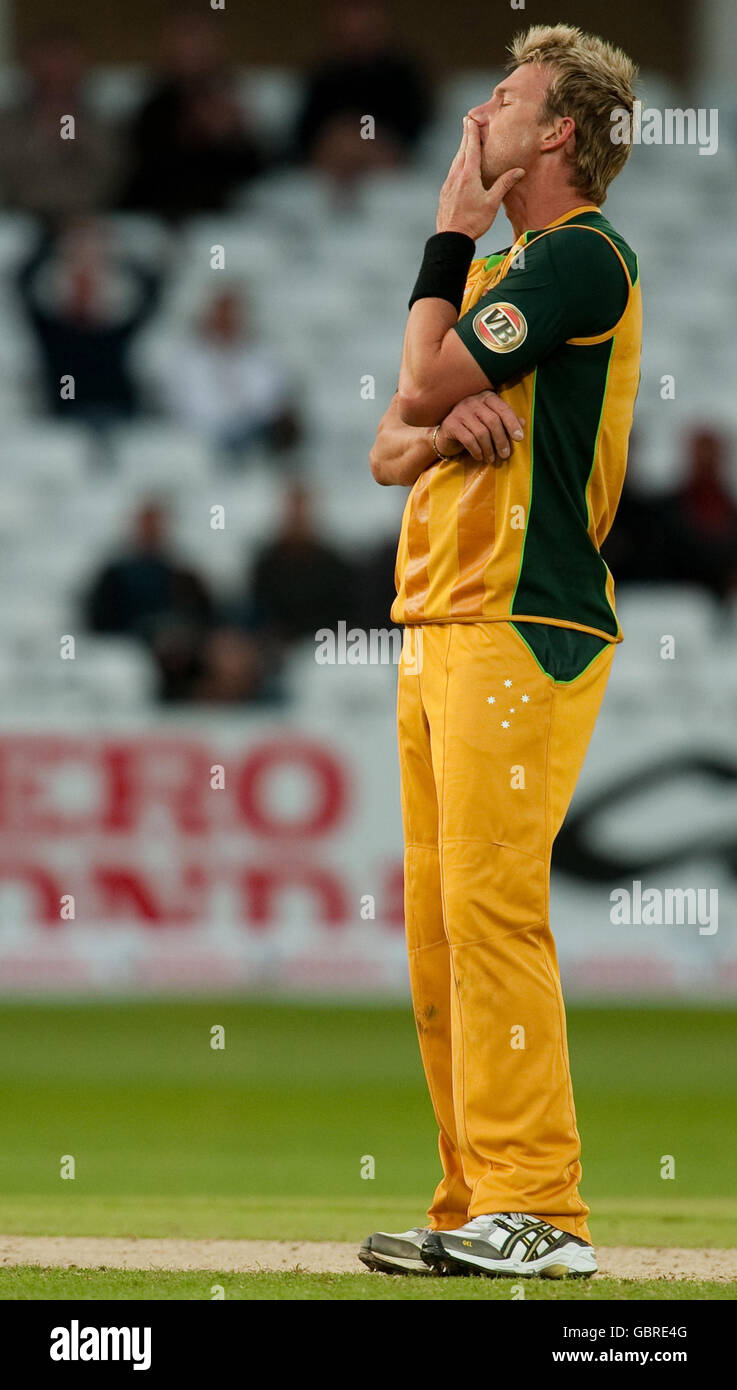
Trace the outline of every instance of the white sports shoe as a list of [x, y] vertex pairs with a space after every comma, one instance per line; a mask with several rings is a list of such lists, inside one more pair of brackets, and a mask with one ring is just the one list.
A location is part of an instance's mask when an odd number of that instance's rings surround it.
[[541, 1218], [523, 1213], [496, 1213], [477, 1217], [454, 1231], [429, 1233], [422, 1246], [422, 1258], [440, 1274], [478, 1273], [499, 1277], [589, 1277], [598, 1271], [594, 1249], [588, 1242], [560, 1230]]
[[431, 1229], [427, 1227], [416, 1227], [402, 1233], [375, 1232], [364, 1241], [359, 1250], [358, 1257], [370, 1270], [388, 1273], [428, 1275], [434, 1272], [424, 1261], [421, 1253], [423, 1244]]

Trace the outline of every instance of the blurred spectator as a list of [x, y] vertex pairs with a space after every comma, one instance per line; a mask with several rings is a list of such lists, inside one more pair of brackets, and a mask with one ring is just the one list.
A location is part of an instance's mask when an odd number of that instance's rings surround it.
[[46, 235], [18, 274], [18, 287], [26, 314], [36, 334], [41, 355], [43, 389], [47, 408], [54, 415], [82, 420], [96, 427], [133, 416], [140, 407], [138, 392], [127, 361], [132, 340], [152, 314], [159, 300], [159, 277], [154, 272], [114, 253], [102, 222], [82, 219], [72, 222], [57, 239]]
[[726, 483], [728, 442], [724, 436], [710, 427], [702, 426], [693, 430], [688, 439], [686, 476], [681, 486], [661, 502], [660, 510], [664, 532], [667, 578], [702, 585], [719, 599], [737, 589], [737, 507]]
[[[387, 11], [381, 0], [351, 0], [334, 6], [332, 16], [333, 35], [330, 56], [309, 75], [304, 102], [295, 133], [296, 157], [332, 175], [338, 182], [350, 182], [358, 173], [400, 165], [409, 157], [430, 116], [429, 88], [415, 60], [393, 45]], [[361, 118], [370, 114], [375, 120], [374, 139], [361, 138]]]
[[309, 494], [302, 484], [293, 484], [287, 492], [284, 519], [278, 535], [262, 549], [255, 563], [251, 586], [251, 596], [256, 624], [285, 642], [311, 636], [321, 627], [334, 628], [339, 620], [352, 621], [356, 616], [357, 586], [355, 570], [333, 547], [317, 536], [311, 518]]
[[[119, 136], [110, 125], [88, 109], [83, 93], [85, 57], [80, 38], [72, 29], [61, 28], [45, 31], [33, 41], [26, 55], [27, 94], [17, 107], [0, 112], [0, 197], [7, 208], [25, 210], [49, 219], [108, 208], [117, 192], [122, 166], [122, 146]], [[63, 121], [74, 117], [74, 138], [62, 138]]]
[[200, 671], [191, 686], [191, 698], [198, 702], [225, 704], [238, 704], [258, 699], [271, 699], [274, 692], [269, 688], [264, 649], [253, 636], [234, 627], [220, 627], [207, 635], [201, 652]]
[[359, 575], [361, 624], [366, 629], [390, 629], [393, 625], [390, 619], [390, 610], [396, 594], [395, 573], [397, 541], [395, 536], [389, 536], [371, 551], [361, 567]]
[[131, 171], [120, 202], [124, 208], [154, 212], [174, 221], [189, 214], [223, 209], [234, 189], [263, 170], [263, 157], [236, 95], [233, 83], [222, 56], [218, 30], [219, 15], [207, 9], [179, 7], [165, 25], [162, 71], [151, 94], [130, 128]]
[[176, 560], [170, 549], [167, 536], [168, 517], [165, 508], [155, 501], [147, 501], [134, 515], [131, 542], [116, 556], [107, 561], [93, 582], [84, 603], [87, 626], [92, 632], [136, 636], [149, 647], [158, 664], [161, 678], [160, 697], [168, 700], [187, 697], [199, 672], [198, 653], [205, 633], [214, 623], [214, 604], [201, 577]]
[[287, 450], [298, 441], [300, 430], [286, 372], [255, 338], [242, 294], [232, 289], [224, 289], [212, 295], [190, 337], [184, 340], [176, 355], [168, 358], [164, 372], [164, 395], [170, 412], [177, 421], [199, 433], [237, 461], [253, 445], [262, 445], [276, 452]]
[[631, 483], [631, 476], [639, 471], [635, 466], [640, 450], [640, 436], [636, 425], [630, 437], [628, 470], [612, 527], [602, 547], [602, 555], [612, 572], [617, 584], [654, 582], [662, 578], [665, 569], [662, 519], [659, 513], [658, 498], [640, 486]]
[[698, 426], [687, 437], [686, 473], [682, 484], [669, 493], [653, 495], [635, 489], [626, 482], [612, 530], [601, 552], [618, 583], [685, 583], [703, 586], [720, 599], [737, 588], [737, 507], [726, 482], [728, 439], [709, 427]]

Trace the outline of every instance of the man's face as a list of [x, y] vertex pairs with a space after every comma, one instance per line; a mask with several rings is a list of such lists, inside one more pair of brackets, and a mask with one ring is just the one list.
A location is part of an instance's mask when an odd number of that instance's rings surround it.
[[484, 184], [488, 189], [504, 171], [514, 167], [522, 167], [530, 174], [539, 157], [542, 127], [539, 120], [541, 108], [550, 77], [545, 68], [535, 64], [525, 64], [514, 70], [495, 88], [488, 101], [472, 109], [468, 114], [479, 124], [481, 135], [481, 170]]

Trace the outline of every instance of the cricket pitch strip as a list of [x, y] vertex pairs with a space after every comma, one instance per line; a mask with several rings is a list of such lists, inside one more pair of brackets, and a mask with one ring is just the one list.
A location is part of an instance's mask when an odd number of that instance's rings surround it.
[[[307, 1273], [360, 1273], [364, 1270], [357, 1258], [357, 1244], [339, 1242], [219, 1239], [76, 1237], [0, 1236], [0, 1266], [29, 1265], [60, 1268], [188, 1271], [211, 1270], [248, 1273], [295, 1271]], [[653, 1247], [605, 1246], [596, 1248], [600, 1275], [623, 1279], [708, 1280], [724, 1281], [737, 1280], [737, 1249], [716, 1249]]]

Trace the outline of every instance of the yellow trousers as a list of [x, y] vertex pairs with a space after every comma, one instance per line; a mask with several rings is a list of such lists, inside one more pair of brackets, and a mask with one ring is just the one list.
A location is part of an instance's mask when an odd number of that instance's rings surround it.
[[[438, 1126], [443, 1175], [429, 1210], [429, 1225], [450, 1230], [483, 1213], [520, 1211], [543, 1217], [557, 1227], [590, 1241], [587, 1206], [578, 1192], [581, 1167], [557, 955], [549, 924], [549, 881], [552, 844], [569, 806], [610, 673], [614, 645], [596, 644], [597, 655], [573, 680], [561, 681], [548, 674], [511, 622], [425, 625], [405, 631], [405, 655], [399, 670], [398, 725], [405, 848], [405, 910], [412, 996], [421, 1053]], [[547, 628], [543, 639], [554, 642], [561, 629]]]

